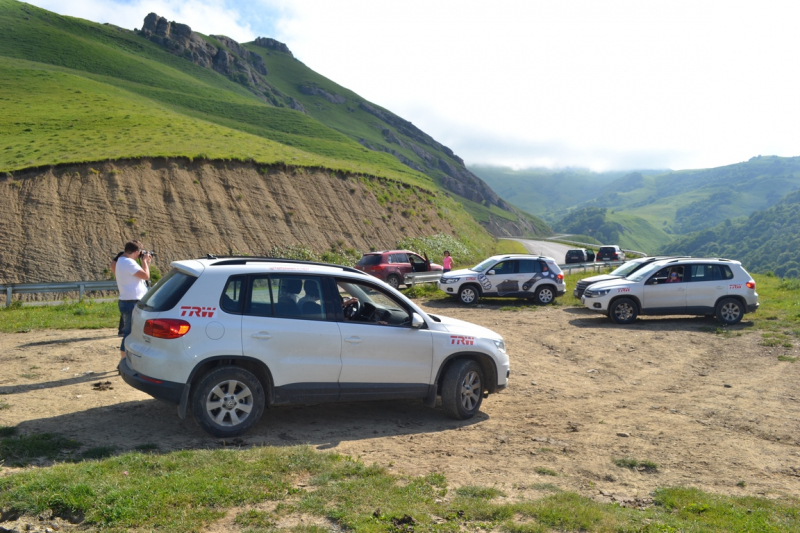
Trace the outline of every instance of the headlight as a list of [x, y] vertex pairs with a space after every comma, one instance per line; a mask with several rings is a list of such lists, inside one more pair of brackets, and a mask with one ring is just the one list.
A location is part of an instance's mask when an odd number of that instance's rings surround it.
[[505, 346], [504, 341], [500, 340], [493, 340], [494, 343], [498, 350], [504, 353], [505, 353]]
[[451, 284], [456, 283], [461, 279], [457, 277], [453, 278], [448, 278], [442, 277], [440, 281], [441, 281], [442, 284]]
[[592, 298], [607, 295], [611, 289], [588, 289], [584, 291], [584, 296], [588, 298]]

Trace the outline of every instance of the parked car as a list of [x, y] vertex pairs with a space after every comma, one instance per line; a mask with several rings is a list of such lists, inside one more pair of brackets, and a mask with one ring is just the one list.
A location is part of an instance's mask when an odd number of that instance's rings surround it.
[[608, 315], [610, 319], [619, 324], [630, 324], [640, 315], [711, 315], [728, 325], [738, 323], [745, 313], [755, 312], [759, 305], [755, 282], [737, 260], [683, 258], [654, 261], [626, 277], [594, 284], [584, 291], [581, 301], [588, 308]]
[[644, 257], [638, 258], [628, 261], [611, 272], [607, 274], [598, 275], [586, 278], [577, 282], [573, 292], [573, 296], [580, 299], [586, 288], [596, 283], [622, 278], [632, 274], [641, 268], [653, 262], [673, 258], [683, 258], [688, 256], [661, 256], [659, 257]]
[[125, 357], [118, 366], [124, 382], [152, 396], [178, 405], [178, 415], [184, 419], [189, 411], [203, 430], [217, 437], [235, 437], [255, 426], [265, 408], [283, 404], [311, 404], [340, 401], [418, 398], [432, 408], [440, 396], [444, 414], [457, 419], [468, 419], [478, 412], [483, 398], [508, 386], [509, 360], [502, 337], [491, 330], [459, 320], [428, 314], [388, 285], [353, 268], [299, 261], [259, 258], [211, 258], [173, 262], [171, 271], [149, 290], [133, 311], [132, 332], [125, 340]]
[[488, 258], [475, 267], [444, 273], [438, 283], [438, 288], [446, 293], [457, 297], [463, 304], [475, 304], [482, 296], [494, 296], [524, 298], [530, 298], [540, 304], [552, 303], [556, 297], [564, 294], [566, 290], [563, 273], [555, 261], [550, 257], [527, 255], [499, 255]]
[[571, 249], [566, 252], [565, 260], [565, 264], [589, 262], [587, 250], [583, 248], [580, 249]]
[[595, 261], [621, 261], [625, 259], [625, 255], [618, 245], [614, 245], [612, 246], [601, 246], [598, 250], [595, 257]]
[[355, 268], [372, 275], [396, 288], [403, 284], [405, 275], [409, 273], [416, 272], [443, 271], [443, 266], [430, 262], [428, 258], [407, 250], [392, 250], [367, 253], [362, 256]]

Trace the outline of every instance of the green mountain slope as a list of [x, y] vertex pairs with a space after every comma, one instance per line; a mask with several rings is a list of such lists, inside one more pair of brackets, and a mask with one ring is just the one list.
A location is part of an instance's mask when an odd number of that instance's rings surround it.
[[728, 220], [714, 227], [678, 239], [662, 248], [663, 253], [672, 254], [686, 254], [703, 257], [725, 257], [742, 261], [746, 268], [755, 272], [772, 271], [780, 277], [800, 277], [800, 257], [797, 252], [800, 248], [800, 191], [795, 191], [785, 196], [775, 205], [767, 209], [755, 212], [745, 219], [735, 220]]
[[[456, 155], [402, 119], [319, 76], [289, 54], [252, 43], [244, 47], [223, 36], [202, 36], [181, 25], [174, 25], [175, 32], [187, 30], [194, 47], [217, 54], [212, 65], [187, 50], [177, 56], [173, 41], [148, 34], [63, 16], [12, 0], [0, 0], [0, 71], [0, 170], [11, 171], [42, 165], [149, 156], [178, 156], [248, 160], [260, 163], [315, 167], [380, 176], [432, 190], [444, 188], [477, 202], [482, 216], [500, 220], [533, 234], [535, 227], [550, 231], [544, 223], [531, 224], [528, 217], [516, 213], [478, 179], [470, 176]], [[323, 97], [303, 93], [325, 86], [345, 95], [349, 104], [325, 111], [317, 101]], [[385, 148], [386, 138], [395, 142], [392, 149]], [[491, 208], [499, 208], [505, 216], [498, 216]]]

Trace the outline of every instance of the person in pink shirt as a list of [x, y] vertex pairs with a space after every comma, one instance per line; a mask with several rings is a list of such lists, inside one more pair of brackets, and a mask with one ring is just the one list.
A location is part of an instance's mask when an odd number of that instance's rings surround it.
[[452, 259], [450, 255], [450, 252], [446, 250], [445, 252], [444, 250], [443, 269], [443, 273], [449, 272], [452, 268]]

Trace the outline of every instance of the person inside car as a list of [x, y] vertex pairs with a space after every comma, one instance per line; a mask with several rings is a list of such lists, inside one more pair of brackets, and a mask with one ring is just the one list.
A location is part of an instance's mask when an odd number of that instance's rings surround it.
[[672, 271], [674, 272], [671, 272], [667, 280], [667, 283], [672, 283], [681, 281], [676, 271]]

